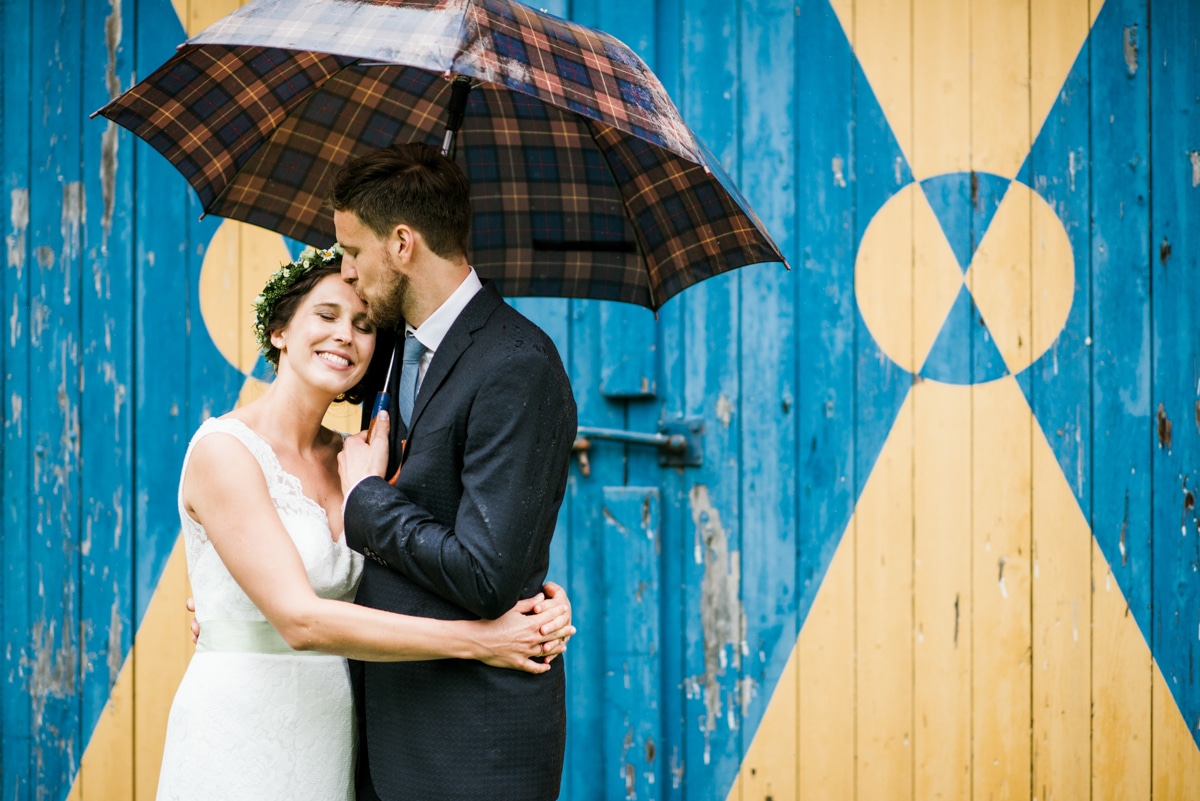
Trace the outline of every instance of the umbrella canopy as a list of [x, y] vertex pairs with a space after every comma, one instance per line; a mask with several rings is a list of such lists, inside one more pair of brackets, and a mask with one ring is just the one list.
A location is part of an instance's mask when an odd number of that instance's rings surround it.
[[442, 143], [453, 79], [464, 75], [472, 81], [455, 156], [472, 185], [471, 264], [506, 294], [582, 297], [633, 302], [653, 309], [697, 281], [746, 264], [785, 260], [737, 189], [685, 124], [659, 81], [638, 56], [613, 37], [507, 0], [305, 0], [256, 0], [192, 38], [162, 67], [98, 112], [140, 136], [170, 160], [196, 190], [206, 213], [241, 220], [323, 248], [335, 241], [331, 213], [321, 205], [337, 169], [350, 159], [395, 142]]

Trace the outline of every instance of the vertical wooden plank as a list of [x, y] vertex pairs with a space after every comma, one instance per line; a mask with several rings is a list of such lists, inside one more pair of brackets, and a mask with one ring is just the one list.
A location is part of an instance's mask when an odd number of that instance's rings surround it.
[[1149, 799], [1151, 776], [1151, 688], [1153, 665], [1149, 646], [1151, 606], [1151, 440], [1150, 223], [1148, 14], [1146, 0], [1106, 0], [1104, 15], [1097, 20], [1090, 38], [1091, 152], [1108, 154], [1092, 173], [1091, 221], [1092, 401], [1092, 527], [1098, 553], [1093, 556], [1092, 725], [1092, 800]]
[[32, 22], [33, 66], [30, 84], [42, 101], [34, 105], [39, 134], [33, 137], [30, 236], [36, 267], [31, 270], [31, 359], [41, 370], [40, 380], [31, 382], [29, 426], [33, 438], [33, 486], [31, 555], [37, 577], [29, 576], [35, 595], [32, 609], [30, 694], [33, 702], [33, 756], [37, 786], [52, 795], [65, 792], [73, 778], [81, 751], [79, 682], [80, 668], [79, 530], [80, 524], [79, 429], [80, 423], [80, 313], [81, 225], [86, 205], [80, 170], [80, 89], [81, 2], [37, 5]]
[[[972, 734], [973, 794], [974, 798], [1014, 799], [1030, 796], [1030, 663], [1031, 505], [1033, 493], [1030, 442], [1033, 419], [1024, 395], [1012, 377], [972, 387], [972, 440], [974, 444], [972, 472], [973, 587], [972, 686], [973, 709]], [[1024, 275], [1028, 293], [1028, 272]]]
[[1033, 792], [1040, 798], [1077, 796], [1073, 789], [1089, 790], [1091, 777], [1090, 706], [1091, 691], [1090, 650], [1092, 619], [1090, 577], [1092, 540], [1086, 519], [1079, 512], [1066, 477], [1059, 466], [1051, 445], [1039, 426], [1034, 432], [1033, 451], [1034, 500], [1033, 505], [1034, 568], [1033, 579]]
[[[15, 348], [15, 342], [9, 343], [9, 336], [3, 336], [4, 347], [0, 349], [0, 441], [3, 441], [9, 415], [9, 406], [6, 400], [8, 387], [7, 361], [10, 347]], [[12, 199], [8, 191], [8, 172], [0, 176], [0, 220], [4, 220], [4, 229], [7, 233], [9, 220], [11, 215]], [[4, 309], [4, 301], [8, 299], [7, 288], [9, 267], [7, 249], [4, 266], [0, 270], [0, 309]], [[0, 730], [7, 729], [6, 710], [9, 704], [7, 689], [0, 688]], [[9, 153], [5, 145], [7, 137], [15, 135], [0, 121], [0, 159], [7, 159]], [[8, 496], [5, 491], [7, 472], [4, 468], [4, 459], [0, 456], [0, 501], [8, 508]], [[7, 599], [8, 568], [0, 568], [0, 600]], [[7, 618], [4, 607], [0, 604], [0, 631], [4, 636], [4, 642], [9, 643]], [[0, 30], [4, 30], [8, 17], [6, 3], [0, 6]], [[0, 777], [4, 776], [6, 747], [0, 741]], [[5, 110], [6, 91], [2, 80], [0, 80], [0, 112]], [[7, 666], [5, 657], [0, 654], [0, 677]], [[0, 559], [5, 554], [4, 537], [0, 534]], [[4, 796], [4, 782], [0, 779], [0, 799]], [[0, 60], [0, 78], [4, 75], [4, 62]], [[10, 677], [6, 682], [6, 687], [11, 687], [13, 682]], [[0, 523], [0, 532], [5, 529]]]
[[[972, 499], [972, 639], [972, 790], [974, 798], [1004, 799], [1027, 798], [1030, 793], [1030, 621], [1032, 465], [1030, 448], [1033, 417], [1016, 381], [1008, 377], [971, 386]], [[1009, 373], [1019, 373], [1030, 361], [1032, 320], [1029, 222], [1031, 194], [1021, 188], [993, 195], [978, 174], [1017, 169], [1028, 152], [1031, 138], [1027, 93], [1018, 90], [1029, 82], [1029, 10], [1026, 6], [975, 1], [971, 7], [971, 111], [972, 161], [971, 248], [976, 248], [966, 280], [987, 331]], [[974, 381], [987, 381], [992, 365], [973, 363]], [[1022, 102], [1003, 102], [1009, 96]]]
[[[679, 776], [673, 770], [673, 757], [677, 760], [683, 731], [676, 711], [670, 718], [671, 710], [678, 710], [683, 694], [682, 674], [677, 670], [665, 671], [667, 657], [680, 652], [681, 634], [679, 623], [678, 585], [671, 587], [659, 578], [657, 619], [650, 624], [660, 632], [659, 643], [660, 652], [656, 660], [658, 697], [654, 712], [658, 718], [651, 766], [659, 783], [654, 791], [654, 798], [666, 799], [679, 789]], [[628, 399], [624, 402], [626, 430], [656, 432], [660, 420], [672, 418], [661, 395], [664, 388], [659, 379], [659, 324], [649, 310], [626, 306], [619, 317], [624, 327], [620, 333], [606, 326], [606, 339], [620, 340], [631, 353], [651, 353], [651, 360], [643, 363], [645, 371], [654, 377], [655, 395]], [[683, 469], [660, 467], [657, 449], [630, 445], [625, 451], [625, 481], [632, 486], [655, 486], [659, 487], [658, 506], [659, 551], [658, 568], [660, 576], [684, 557], [679, 546], [670, 551], [664, 544], [663, 534], [670, 528], [678, 530], [684, 516], [682, 508]]]
[[[571, 724], [568, 728], [568, 749], [572, 770], [564, 775], [564, 798], [586, 799], [606, 784], [608, 767], [616, 764], [621, 751], [611, 752], [613, 745], [605, 740], [606, 698], [595, 688], [605, 687], [602, 611], [605, 607], [605, 586], [595, 566], [603, 564], [604, 550], [603, 487], [624, 484], [623, 448], [617, 442], [593, 441], [586, 455], [590, 469], [585, 476], [579, 461], [573, 464], [569, 487], [570, 566], [569, 581], [579, 634], [572, 639], [568, 656], [568, 704], [571, 711]], [[569, 301], [571, 311], [569, 369], [581, 425], [621, 428], [624, 418], [620, 405], [606, 400], [598, 393], [601, 331], [598, 301]]]
[[797, 794], [800, 798], [851, 798], [854, 785], [854, 580], [853, 537], [845, 538], [855, 503], [855, 411], [853, 254], [856, 237], [851, 161], [855, 145], [850, 121], [854, 100], [854, 57], [835, 14], [826, 2], [799, 2], [797, 23], [805, 44], [795, 64], [797, 101], [795, 110], [798, 254], [794, 262], [794, 307], [806, 310], [797, 320], [796, 343], [798, 365], [796, 401], [797, 450], [797, 582], [800, 631], [797, 648], [798, 765]]
[[[135, 538], [134, 593], [138, 634], [134, 652], [135, 734], [135, 797], [152, 799], [156, 789], [167, 716], [175, 688], [190, 655], [189, 641], [170, 625], [153, 626], [156, 617], [183, 624], [183, 608], [161, 609], [162, 601], [182, 591], [186, 598], [186, 571], [180, 547], [176, 570], [165, 569], [179, 534], [177, 491], [182, 456], [192, 429], [188, 416], [188, 316], [189, 289], [185, 254], [188, 248], [188, 186], [161, 155], [138, 140], [131, 151], [135, 174], [134, 205], [136, 244], [133, 317], [135, 378], [134, 411]], [[135, 74], [145, 76], [172, 55], [173, 45], [183, 39], [182, 25], [161, 4], [140, 2], [136, 6], [134, 52]], [[149, 614], [161, 581], [158, 614]]]
[[[83, 375], [81, 449], [83, 515], [81, 553], [84, 563], [81, 587], [83, 672], [81, 678], [83, 741], [86, 745], [77, 784], [84, 797], [133, 797], [133, 702], [128, 681], [116, 686], [135, 631], [133, 600], [133, 453], [131, 409], [132, 392], [133, 204], [132, 135], [108, 121], [84, 123], [83, 186], [94, 207], [84, 226], [82, 357]], [[131, 85], [132, 61], [122, 43], [125, 33], [133, 31], [133, 8], [119, 3], [86, 5], [84, 9], [82, 112], [87, 115]]]
[[[0, 655], [3, 683], [0, 687], [0, 718], [5, 734], [0, 740], [0, 800], [13, 801], [29, 797], [35, 785], [31, 778], [30, 632], [31, 620], [30, 595], [34, 573], [30, 557], [32, 456], [30, 420], [30, 291], [32, 258], [28, 240], [30, 219], [32, 86], [29, 81], [4, 80], [2, 115], [0, 120], [3, 173], [0, 184], [5, 244], [4, 284], [0, 304], [4, 340], [3, 391], [3, 517], [0, 549], [3, 559], [3, 638], [6, 645]], [[3, 76], [30, 75], [32, 55], [28, 34], [32, 24], [32, 2], [3, 3]]]
[[1183, 798], [1197, 787], [1196, 744], [1200, 736], [1200, 678], [1193, 667], [1200, 661], [1200, 586], [1196, 565], [1200, 563], [1200, 520], [1195, 499], [1200, 487], [1200, 287], [1195, 280], [1200, 264], [1200, 166], [1200, 102], [1196, 97], [1196, 77], [1200, 72], [1200, 9], [1191, 3], [1152, 3], [1149, 7], [1151, 37], [1149, 42], [1151, 139], [1152, 356], [1152, 407], [1156, 416], [1156, 444], [1153, 454], [1153, 652], [1163, 680], [1154, 682], [1153, 709], [1154, 733], [1152, 784], [1153, 797]]
[[913, 106], [914, 142], [910, 158], [915, 179], [922, 181], [936, 175], [953, 174], [970, 168], [969, 80], [971, 71], [969, 57], [970, 32], [969, 5], [949, 0], [931, 0], [913, 5]]
[[969, 798], [971, 779], [970, 745], [971, 715], [970, 674], [971, 628], [970, 539], [952, 534], [970, 530], [970, 455], [964, 432], [970, 431], [970, 413], [961, 388], [927, 381], [914, 387], [914, 603], [915, 644], [914, 651], [914, 796], [923, 797]]
[[[1048, 345], [1051, 352], [1031, 369], [1029, 398], [1040, 429], [1034, 436], [1033, 497], [1033, 777], [1033, 792], [1040, 797], [1081, 797], [1088, 794], [1091, 782], [1091, 586], [1090, 488], [1086, 487], [1091, 406], [1088, 396], [1090, 358], [1088, 288], [1090, 277], [1088, 234], [1090, 183], [1086, 102], [1088, 97], [1087, 44], [1076, 69], [1062, 79], [1063, 53], [1078, 51], [1091, 24], [1087, 4], [1045, 1], [1030, 5], [1031, 96], [1035, 106], [1056, 94], [1060, 113], [1049, 114], [1030, 156], [1031, 182], [1051, 206], [1054, 216], [1041, 207], [1033, 208], [1031, 261], [1034, 307], [1032, 338], [1035, 353]], [[1066, 231], [1074, 264], [1071, 311], [1065, 326], [1046, 301], [1058, 293], [1054, 286], [1054, 265], [1068, 260], [1067, 253], [1055, 253], [1062, 229]], [[1049, 460], [1040, 432], [1056, 458]]]
[[[971, 792], [971, 711], [970, 658], [972, 646], [971, 542], [963, 533], [971, 531], [971, 422], [968, 389], [927, 380], [913, 388], [914, 432], [914, 553], [914, 796], [918, 798], [968, 798]], [[956, 2], [931, 2], [914, 5], [913, 23], [913, 173], [919, 179], [969, 170], [969, 115], [953, 112], [969, 109], [970, 27], [969, 5]], [[918, 277], [933, 275], [938, 260], [946, 272], [955, 258], [928, 225], [915, 229], [917, 246], [915, 266]], [[970, 375], [970, 346], [962, 342], [956, 349], [936, 350], [923, 367], [940, 375]], [[931, 293], [915, 291], [913, 321], [932, 319], [955, 323]], [[927, 205], [921, 205], [922, 218], [929, 213]]]
[[856, 507], [853, 528], [857, 548], [855, 553], [856, 649], [856, 797], [903, 799], [913, 797], [913, 616], [912, 597], [913, 573], [913, 407], [910, 401], [899, 414], [881, 454], [873, 466]]
[[[694, 555], [693, 525], [684, 489], [688, 479], [686, 469], [657, 469], [663, 495], [661, 513], [662, 548], [661, 629], [663, 636], [661, 643], [663, 740], [659, 752], [663, 761], [663, 801], [678, 801], [687, 795], [685, 753], [689, 722], [686, 716], [687, 698], [691, 691], [685, 660], [687, 646], [685, 632], [684, 575]], [[681, 299], [674, 299], [660, 309], [657, 330], [660, 358], [659, 369], [661, 403], [655, 404], [664, 418], [682, 418], [684, 375], [683, 304]], [[630, 474], [644, 483], [646, 468], [634, 462]]]
[[[739, 384], [740, 342], [726, 333], [740, 329], [737, 275], [724, 275], [702, 282], [683, 295], [685, 358], [684, 414], [705, 418], [704, 465], [689, 476], [688, 499], [693, 526], [694, 559], [686, 564], [684, 604], [687, 647], [685, 670], [693, 685], [686, 704], [687, 729], [684, 754], [689, 797], [699, 790], [701, 797], [722, 798], [735, 778], [740, 760], [738, 745], [740, 678], [743, 657], [744, 619], [741, 591], [739, 435], [743, 417]], [[738, 5], [712, 0], [684, 0], [683, 11], [682, 97], [680, 107], [684, 117], [736, 181], [740, 166]]]
[[605, 743], [610, 746], [619, 744], [620, 751], [606, 755], [604, 798], [659, 799], [662, 792], [662, 763], [656, 752], [662, 740], [660, 712], [659, 611], [660, 500], [658, 487], [605, 487], [603, 491], [603, 580], [607, 591], [604, 612], [604, 693], [608, 707], [605, 717]]
[[[894, 409], [911, 387], [914, 364], [914, 293], [927, 291], [915, 288], [913, 211], [914, 189], [896, 194], [913, 180], [898, 143], [913, 143], [912, 8], [911, 0], [885, 0], [856, 7], [852, 22], [856, 55], [864, 71], [856, 77], [854, 114], [856, 135], [854, 165], [858, 250], [855, 259], [855, 293], [859, 309], [855, 404], [857, 501], [852, 529], [855, 545], [855, 713], [856, 717], [855, 788], [857, 798], [911, 799], [913, 784], [913, 422], [911, 401], [895, 416]], [[869, 225], [874, 241], [886, 242], [885, 250], [862, 246]], [[883, 353], [903, 353], [902, 366]], [[886, 436], [881, 452], [873, 443]]]
[[[741, 329], [736, 333], [745, 355], [740, 364], [741, 411], [742, 601], [746, 624], [740, 699], [740, 742], [742, 798], [795, 797], [798, 758], [795, 674], [783, 670], [794, 649], [799, 630], [796, 577], [796, 380], [797, 372], [794, 277], [778, 263], [744, 267], [738, 273]], [[797, 262], [793, 224], [796, 217], [796, 142], [792, 123], [796, 110], [797, 18], [793, 1], [749, 0], [741, 7], [739, 21], [742, 86], [742, 151], [754, 155], [742, 162], [739, 186], [783, 252]], [[786, 705], [769, 727], [760, 724], [776, 693]], [[763, 742], [751, 758], [751, 743]]]
[[[664, 633], [662, 645], [663, 741], [660, 751], [663, 761], [664, 801], [681, 801], [687, 794], [687, 765], [685, 761], [688, 731], [692, 724], [687, 715], [692, 684], [688, 679], [684, 576], [694, 555], [694, 528], [687, 502], [688, 469], [657, 470], [663, 495], [661, 524], [663, 549], [661, 605], [661, 629]], [[677, 296], [662, 307], [657, 316], [659, 400], [655, 405], [658, 414], [667, 419], [682, 418], [685, 408], [685, 380], [684, 300]], [[682, 101], [683, 13], [680, 0], [658, 0], [654, 17], [655, 36], [650, 64], [678, 106]], [[650, 483], [645, 477], [645, 471], [652, 468], [645, 463], [634, 460], [630, 465], [630, 474], [641, 483]]]

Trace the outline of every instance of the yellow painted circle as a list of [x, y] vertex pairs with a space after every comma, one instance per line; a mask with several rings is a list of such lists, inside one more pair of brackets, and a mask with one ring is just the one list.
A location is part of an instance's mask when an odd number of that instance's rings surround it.
[[252, 331], [253, 315], [253, 301], [272, 273], [291, 258], [283, 237], [276, 233], [232, 220], [224, 220], [206, 249], [199, 279], [199, 297], [201, 313], [210, 337], [224, 358], [244, 374], [249, 375], [254, 369], [259, 353]]
[[[869, 332], [888, 357], [906, 370], [936, 381], [957, 384], [976, 383], [1022, 372], [1050, 348], [1066, 324], [1074, 293], [1074, 261], [1067, 233], [1053, 209], [1027, 186], [1015, 181], [1009, 183], [964, 270], [962, 254], [957, 256], [944, 228], [956, 224], [970, 225], [971, 213], [937, 216], [920, 184], [910, 184], [890, 199], [871, 220], [860, 245], [855, 266], [855, 296]], [[972, 347], [978, 355], [980, 343], [998, 353], [1003, 364], [982, 378], [978, 372], [946, 369], [944, 355], [961, 348], [962, 364], [969, 364]], [[977, 320], [953, 311], [965, 292], [975, 304]]]
[[236, 10], [248, 0], [172, 0], [172, 5], [180, 21], [189, 37], [193, 36], [220, 19]]

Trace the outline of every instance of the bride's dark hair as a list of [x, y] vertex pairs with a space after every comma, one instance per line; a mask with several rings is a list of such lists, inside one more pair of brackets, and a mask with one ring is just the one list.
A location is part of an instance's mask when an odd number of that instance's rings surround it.
[[[322, 265], [314, 267], [284, 290], [275, 301], [265, 327], [268, 337], [263, 347], [266, 358], [274, 367], [277, 374], [278, 370], [280, 351], [269, 339], [270, 332], [281, 330], [288, 325], [302, 301], [322, 279], [330, 275], [340, 275], [341, 259], [338, 257]], [[366, 394], [365, 381], [366, 373], [363, 380], [333, 400], [334, 402], [361, 403]]]

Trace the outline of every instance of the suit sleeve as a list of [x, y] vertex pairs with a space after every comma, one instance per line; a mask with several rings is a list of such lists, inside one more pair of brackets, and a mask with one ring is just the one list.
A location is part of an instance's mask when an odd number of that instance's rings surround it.
[[369, 550], [393, 570], [485, 619], [499, 617], [516, 603], [533, 569], [540, 540], [553, 528], [574, 436], [576, 415], [568, 381], [554, 360], [533, 349], [510, 355], [475, 398], [469, 412], [462, 475], [463, 492], [453, 527], [442, 524], [379, 477], [367, 479], [352, 490], [346, 506], [346, 541], [357, 550]]

